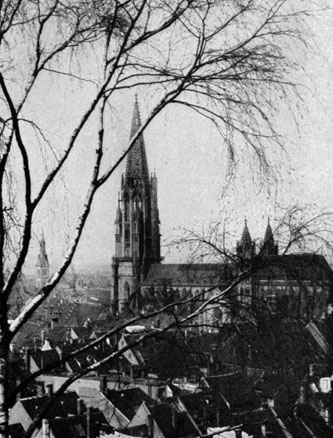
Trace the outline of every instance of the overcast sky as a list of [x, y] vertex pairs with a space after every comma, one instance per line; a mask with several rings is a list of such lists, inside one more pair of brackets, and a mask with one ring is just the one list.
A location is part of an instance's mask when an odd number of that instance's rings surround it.
[[[268, 216], [273, 219], [279, 214], [281, 206], [286, 207], [293, 204], [317, 204], [319, 208], [333, 210], [332, 188], [333, 184], [333, 83], [332, 79], [333, 53], [333, 11], [311, 22], [318, 49], [317, 53], [312, 52], [302, 61], [310, 79], [311, 90], [304, 93], [306, 100], [300, 103], [301, 110], [298, 119], [298, 131], [283, 112], [278, 116], [281, 133], [285, 136], [286, 152], [272, 151], [268, 153], [276, 166], [278, 185], [265, 185], [254, 177], [247, 156], [241, 157], [236, 177], [227, 188], [226, 194], [222, 196], [226, 180], [226, 168], [227, 156], [225, 147], [214, 127], [194, 113], [172, 106], [159, 116], [144, 134], [150, 172], [156, 171], [158, 181], [158, 190], [162, 243], [167, 243], [184, 228], [189, 229], [198, 225], [207, 225], [213, 221], [229, 218], [236, 238], [240, 233], [246, 216], [252, 236], [258, 238], [263, 236]], [[114, 221], [121, 174], [124, 168], [124, 163], [101, 191], [95, 200], [94, 207], [76, 257], [75, 264], [110, 264], [114, 248]], [[119, 153], [128, 141], [133, 107], [134, 95], [126, 94], [117, 113], [119, 120], [116, 136], [112, 140], [110, 150]], [[59, 256], [57, 223], [45, 224], [42, 216], [36, 219], [44, 230], [49, 258], [52, 264]], [[186, 261], [183, 255], [165, 248], [162, 252], [168, 262]], [[149, 95], [139, 96], [139, 103], [143, 119], [149, 107]], [[72, 112], [80, 109], [80, 102], [74, 102], [72, 108], [61, 108], [61, 117], [65, 119], [71, 116]], [[73, 186], [80, 185], [80, 167], [78, 162], [77, 170], [72, 172]], [[33, 267], [38, 250], [37, 243], [32, 250], [29, 267]], [[85, 154], [73, 160], [85, 160]], [[75, 205], [70, 204], [69, 209], [75, 210]], [[40, 91], [41, 99], [46, 89]]]

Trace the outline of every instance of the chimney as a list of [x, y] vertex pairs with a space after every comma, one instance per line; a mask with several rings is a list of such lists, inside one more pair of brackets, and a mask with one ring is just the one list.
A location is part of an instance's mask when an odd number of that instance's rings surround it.
[[175, 431], [177, 428], [177, 424], [176, 411], [174, 407], [172, 405], [171, 407], [171, 416], [172, 426], [174, 429]]
[[235, 438], [242, 438], [242, 430], [240, 429], [235, 429]]
[[262, 437], [267, 437], [266, 426], [265, 422], [264, 424], [263, 422], [261, 425], [261, 433]]
[[300, 404], [305, 404], [307, 401], [307, 394], [306, 383], [304, 382], [302, 382], [300, 386], [299, 400], [298, 400]]
[[219, 426], [221, 421], [220, 416], [220, 408], [219, 405], [216, 409], [216, 426]]
[[39, 382], [37, 385], [37, 389], [36, 387], [37, 392], [37, 396], [42, 396], [44, 393], [44, 384], [43, 382]]
[[51, 384], [47, 384], [46, 387], [46, 392], [49, 397], [52, 398], [53, 394], [53, 385]]
[[107, 377], [106, 375], [102, 375], [101, 377], [100, 375], [100, 390], [101, 392], [105, 392], [107, 388]]
[[154, 421], [152, 415], [148, 415], [147, 420], [148, 434], [148, 438], [154, 438]]
[[327, 425], [330, 425], [331, 423], [330, 415], [330, 411], [328, 407], [325, 407], [323, 413], [323, 417]]
[[50, 430], [49, 423], [47, 419], [43, 419], [42, 422], [42, 438], [50, 438]]
[[[16, 378], [16, 389], [18, 388], [21, 383], [21, 379], [18, 375]], [[17, 392], [16, 395], [16, 401], [18, 401], [21, 397], [21, 393], [19, 392]]]
[[268, 408], [274, 408], [275, 402], [273, 397], [268, 397], [267, 400], [267, 404]]
[[41, 330], [41, 341], [42, 347], [45, 343], [46, 338], [46, 334], [45, 330]]
[[314, 373], [315, 368], [315, 364], [311, 363], [309, 366], [309, 376], [314, 376], [315, 372]]
[[87, 424], [87, 434], [86, 432], [87, 438], [92, 438], [91, 427], [91, 407], [89, 406], [88, 405], [86, 414]]
[[83, 406], [82, 401], [79, 397], [77, 400], [77, 415], [80, 416], [83, 412]]

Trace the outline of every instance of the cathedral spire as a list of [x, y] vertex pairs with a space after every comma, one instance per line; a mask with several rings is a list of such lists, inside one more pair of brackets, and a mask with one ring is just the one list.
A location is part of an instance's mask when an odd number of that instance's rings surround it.
[[[143, 134], [140, 134], [129, 152], [127, 156], [125, 179], [132, 186], [139, 184], [144, 186], [148, 186], [149, 182], [149, 173]], [[134, 106], [131, 129], [130, 138], [134, 137], [141, 126], [141, 119], [138, 100], [136, 95]]]
[[251, 237], [249, 231], [247, 223], [247, 219], [245, 218], [244, 226], [240, 243], [243, 245], [250, 244], [252, 243]]
[[247, 223], [247, 219], [245, 217], [245, 221], [241, 239], [237, 244], [237, 255], [243, 259], [251, 259], [255, 254], [255, 247], [254, 243], [251, 238]]
[[270, 219], [268, 216], [268, 220], [262, 245], [260, 254], [264, 256], [269, 256], [278, 255], [278, 246], [275, 242], [272, 229], [270, 223]]
[[[115, 314], [127, 306], [136, 306], [133, 296], [137, 298], [141, 282], [145, 279], [152, 264], [160, 263], [160, 243], [159, 218], [157, 190], [157, 179], [155, 174], [150, 179], [144, 140], [142, 132], [136, 139], [127, 156], [125, 173], [122, 175], [120, 196], [116, 213], [115, 229], [115, 256], [113, 260], [112, 291], [112, 307]], [[138, 101], [136, 95], [134, 106], [130, 135], [130, 139], [134, 138], [142, 126]]]

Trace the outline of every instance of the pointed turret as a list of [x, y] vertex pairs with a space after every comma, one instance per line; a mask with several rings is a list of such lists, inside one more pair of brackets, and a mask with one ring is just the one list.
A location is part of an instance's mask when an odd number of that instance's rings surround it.
[[274, 238], [272, 230], [270, 223], [270, 219], [268, 217], [268, 220], [262, 245], [260, 253], [261, 255], [266, 256], [278, 255], [278, 245], [275, 244]]
[[268, 222], [266, 228], [264, 238], [264, 243], [271, 241], [275, 242], [274, 241], [274, 239], [272, 229], [270, 224], [270, 220], [268, 217]]
[[247, 224], [247, 219], [245, 219], [244, 227], [243, 230], [241, 239], [240, 244], [244, 245], [249, 244], [252, 242], [251, 238]]
[[247, 223], [247, 222], [246, 218], [245, 221], [241, 239], [237, 244], [237, 254], [240, 258], [245, 259], [251, 259], [255, 254], [255, 247], [254, 243], [251, 238]]

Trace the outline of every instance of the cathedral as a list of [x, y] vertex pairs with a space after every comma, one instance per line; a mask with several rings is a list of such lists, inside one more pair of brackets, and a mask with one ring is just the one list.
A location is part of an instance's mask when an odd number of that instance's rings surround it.
[[[238, 303], [250, 306], [265, 307], [273, 314], [283, 311], [292, 313], [296, 310], [303, 316], [316, 314], [316, 318], [324, 317], [328, 296], [332, 282], [332, 271], [324, 257], [316, 254], [280, 254], [269, 220], [259, 249], [252, 240], [246, 220], [241, 237], [236, 247], [235, 262], [201, 264], [163, 264], [160, 249], [160, 227], [157, 190], [157, 176], [149, 174], [144, 138], [142, 133], [127, 155], [126, 167], [122, 177], [115, 222], [115, 254], [112, 260], [112, 280], [111, 301], [112, 311], [115, 316], [129, 307], [132, 311], [150, 312], [171, 303], [180, 302], [188, 302], [187, 311], [192, 312], [206, 300], [218, 295], [223, 288], [227, 286], [246, 269], [252, 269], [253, 273], [236, 286], [231, 295]], [[216, 303], [200, 314], [198, 323], [202, 325], [217, 321], [221, 324], [230, 321], [230, 316], [221, 303]], [[134, 136], [141, 124], [139, 107], [137, 99], [135, 99], [130, 138]]]

